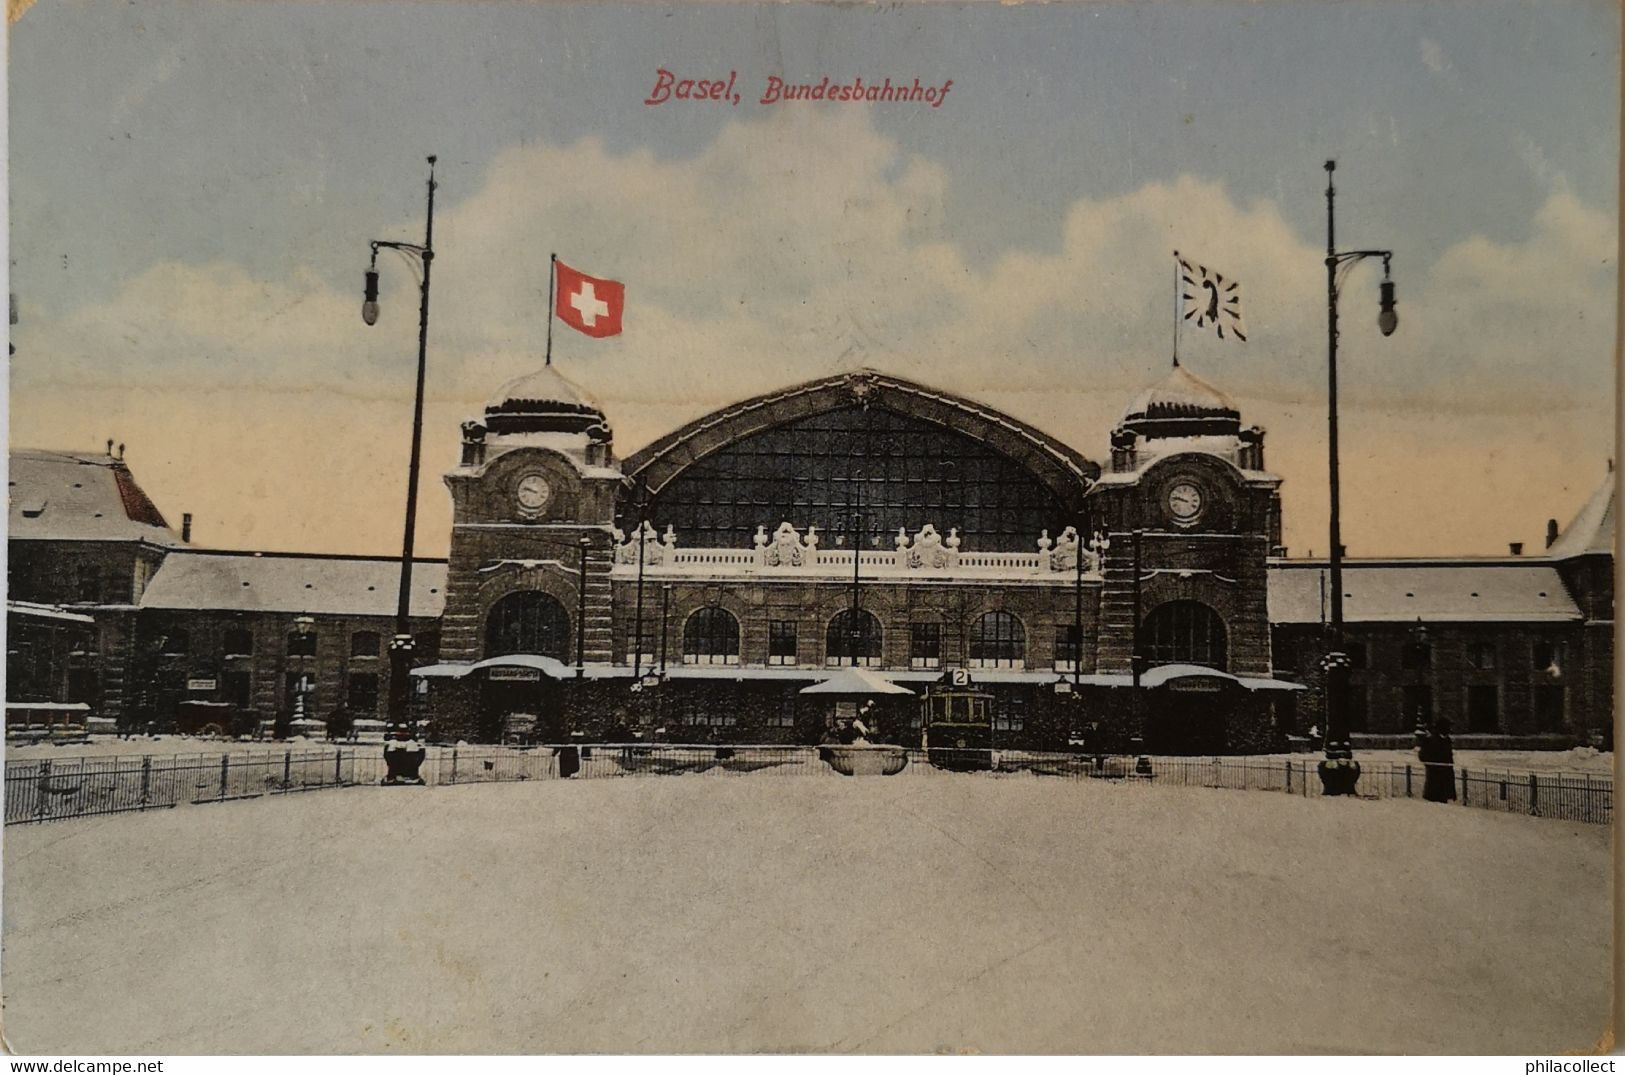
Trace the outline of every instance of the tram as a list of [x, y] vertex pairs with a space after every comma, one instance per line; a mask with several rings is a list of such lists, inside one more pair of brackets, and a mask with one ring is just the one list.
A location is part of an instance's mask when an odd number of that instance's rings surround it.
[[997, 765], [993, 732], [993, 695], [975, 687], [965, 669], [954, 669], [927, 687], [922, 698], [922, 747], [930, 764], [938, 768], [962, 771], [995, 769]]

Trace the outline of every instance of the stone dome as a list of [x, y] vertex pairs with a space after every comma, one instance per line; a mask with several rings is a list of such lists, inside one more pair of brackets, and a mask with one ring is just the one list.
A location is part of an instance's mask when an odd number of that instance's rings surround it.
[[503, 385], [485, 407], [486, 425], [492, 433], [533, 432], [584, 432], [595, 426], [605, 426], [605, 417], [601, 409], [580, 389], [551, 366], [546, 366]]
[[1121, 428], [1149, 437], [1236, 434], [1240, 427], [1240, 414], [1233, 402], [1221, 391], [1177, 363], [1165, 378], [1143, 391], [1128, 407], [1121, 422]]

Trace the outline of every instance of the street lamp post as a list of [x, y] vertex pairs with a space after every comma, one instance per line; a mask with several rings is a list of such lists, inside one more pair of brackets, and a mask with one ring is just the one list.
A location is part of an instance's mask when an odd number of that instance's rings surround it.
[[1335, 160], [1324, 163], [1329, 182], [1326, 189], [1327, 231], [1328, 392], [1329, 519], [1330, 650], [1323, 659], [1326, 730], [1323, 758], [1318, 767], [1325, 795], [1353, 795], [1361, 770], [1353, 755], [1347, 720], [1346, 691], [1350, 661], [1345, 649], [1343, 617], [1342, 546], [1340, 519], [1337, 346], [1338, 342], [1338, 300], [1343, 277], [1351, 266], [1369, 258], [1381, 258], [1385, 275], [1380, 287], [1379, 329], [1384, 337], [1392, 334], [1398, 326], [1394, 286], [1390, 274], [1392, 250], [1337, 251], [1335, 241], [1335, 190], [1333, 182]]
[[633, 683], [641, 687], [643, 647], [644, 642], [643, 625], [646, 546], [646, 535], [649, 525], [646, 518], [647, 512], [648, 491], [646, 484], [641, 487], [641, 494], [638, 500], [638, 531], [636, 591], [634, 623]]
[[[392, 249], [417, 258], [421, 266], [418, 353], [404, 527], [394, 636], [389, 644], [390, 668], [387, 716], [393, 737], [410, 738], [411, 670], [413, 665], [414, 643], [410, 625], [410, 603], [425, 387], [427, 335], [432, 264], [434, 256], [432, 244], [436, 183], [434, 172], [436, 156], [428, 156], [429, 169], [425, 233], [423, 244], [378, 240], [371, 241], [371, 259], [366, 273], [362, 318], [368, 326], [375, 324], [379, 315], [377, 255], [380, 249]], [[415, 765], [410, 776], [416, 777]]]
[[575, 675], [578, 680], [584, 678], [585, 672], [584, 659], [586, 623], [587, 573], [587, 554], [591, 546], [591, 541], [584, 533], [578, 540], [579, 557], [578, 562], [578, 614], [576, 636], [576, 664]]

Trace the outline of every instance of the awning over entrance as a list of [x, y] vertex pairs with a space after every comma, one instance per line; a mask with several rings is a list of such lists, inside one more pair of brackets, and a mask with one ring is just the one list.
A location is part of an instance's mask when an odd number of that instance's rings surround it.
[[[576, 678], [576, 667], [552, 657], [536, 654], [509, 654], [492, 657], [476, 662], [456, 662], [428, 665], [413, 669], [410, 675], [425, 678], [462, 678], [474, 673], [493, 669], [510, 668], [535, 670], [548, 678], [560, 680]], [[617, 678], [631, 678], [632, 668], [601, 663], [587, 663], [582, 668], [583, 678], [594, 679]]]
[[[1249, 690], [1303, 691], [1308, 689], [1305, 685], [1264, 677], [1237, 676], [1211, 667], [1191, 664], [1166, 664], [1152, 667], [1141, 674], [1140, 683], [1143, 688], [1155, 688], [1179, 683], [1205, 680], [1231, 682]], [[1080, 683], [1084, 685], [1112, 687], [1133, 687], [1133, 676], [1126, 673], [1096, 674], [1079, 676]]]
[[[902, 683], [933, 683], [943, 678], [940, 670], [883, 671], [859, 668], [820, 669], [789, 667], [756, 667], [732, 665], [679, 665], [668, 668], [663, 677], [670, 680], [793, 681], [815, 684], [801, 693], [837, 694], [878, 693], [910, 692]], [[551, 657], [534, 654], [509, 654], [469, 663], [441, 663], [412, 669], [412, 676], [427, 678], [460, 678], [490, 669], [512, 668], [536, 670], [551, 680], [577, 679], [575, 666]], [[1248, 690], [1302, 691], [1308, 689], [1301, 684], [1264, 677], [1239, 676], [1213, 668], [1190, 664], [1169, 664], [1152, 667], [1141, 675], [1141, 687], [1152, 689], [1185, 681], [1193, 684], [1201, 680], [1230, 682]], [[970, 673], [976, 683], [1041, 685], [1075, 681], [1070, 672], [1005, 669], [973, 669]], [[1133, 686], [1133, 677], [1126, 673], [1089, 673], [1075, 677], [1079, 685], [1112, 688]], [[582, 679], [631, 679], [633, 672], [630, 666], [587, 662]], [[880, 690], [853, 687], [852, 677], [861, 677], [864, 683], [881, 685]]]
[[913, 695], [912, 691], [890, 681], [881, 674], [864, 669], [848, 667], [840, 670], [825, 680], [802, 689], [799, 694], [808, 695], [876, 696]]

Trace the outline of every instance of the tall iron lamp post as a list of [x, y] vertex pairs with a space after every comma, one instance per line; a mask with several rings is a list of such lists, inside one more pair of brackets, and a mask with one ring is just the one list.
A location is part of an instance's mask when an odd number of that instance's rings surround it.
[[[418, 259], [421, 269], [418, 351], [412, 431], [395, 631], [389, 647], [390, 669], [387, 715], [393, 738], [409, 738], [413, 722], [410, 718], [411, 693], [410, 672], [413, 665], [414, 642], [410, 627], [410, 603], [426, 368], [426, 351], [432, 262], [434, 257], [432, 242], [436, 183], [434, 173], [436, 156], [427, 157], [429, 167], [425, 236], [422, 244], [380, 240], [371, 241], [371, 259], [366, 273], [362, 318], [368, 326], [375, 324], [379, 315], [377, 255], [380, 249], [391, 249]], [[403, 756], [401, 769], [391, 764], [389, 782], [421, 782], [416, 773], [424, 755], [419, 751], [393, 751], [398, 755], [416, 754], [416, 762]], [[386, 761], [392, 752], [386, 750]]]
[[1383, 265], [1378, 326], [1383, 336], [1391, 336], [1398, 326], [1394, 286], [1390, 274], [1392, 250], [1337, 251], [1335, 242], [1334, 185], [1335, 160], [1326, 161], [1327, 236], [1328, 392], [1329, 513], [1330, 635], [1330, 648], [1323, 660], [1326, 726], [1323, 758], [1318, 767], [1325, 795], [1354, 795], [1361, 768], [1354, 759], [1348, 729], [1346, 696], [1350, 659], [1345, 651], [1344, 634], [1338, 426], [1338, 376], [1337, 372], [1338, 302], [1341, 287], [1353, 265], [1369, 258], [1381, 258]]

